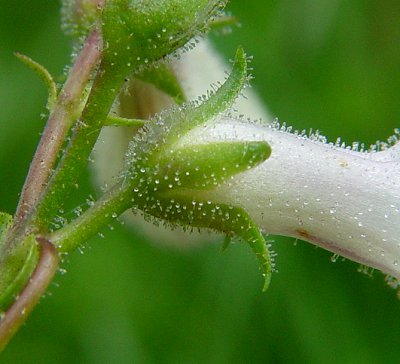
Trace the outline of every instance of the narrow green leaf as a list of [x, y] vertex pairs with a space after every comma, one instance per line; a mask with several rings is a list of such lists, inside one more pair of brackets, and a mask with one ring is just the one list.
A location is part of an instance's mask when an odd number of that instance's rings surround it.
[[57, 97], [57, 88], [55, 83], [51, 75], [48, 70], [37, 62], [33, 60], [29, 57], [20, 53], [16, 52], [15, 56], [20, 60], [32, 70], [43, 80], [46, 85], [48, 89], [48, 99], [46, 107], [50, 111], [52, 110], [55, 104]]

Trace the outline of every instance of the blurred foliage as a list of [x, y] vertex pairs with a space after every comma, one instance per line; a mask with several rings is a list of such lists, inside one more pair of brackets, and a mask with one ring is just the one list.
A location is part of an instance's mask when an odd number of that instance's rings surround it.
[[[279, 274], [274, 274], [270, 291], [261, 293], [262, 282], [256, 261], [246, 246], [237, 243], [223, 254], [219, 254], [220, 246], [215, 244], [181, 251], [161, 247], [119, 225], [113, 231], [105, 232], [105, 239], [93, 238], [83, 255], [71, 254], [62, 265], [69, 273], [59, 275], [50, 289], [51, 296], [45, 298], [2, 356], [1, 363], [143, 363], [397, 363], [400, 355], [397, 343], [400, 336], [400, 305], [395, 291], [385, 286], [381, 273], [375, 273], [372, 278], [357, 272], [357, 265], [340, 259], [334, 264], [329, 261], [330, 254], [305, 243], [283, 238], [274, 238]], [[368, 145], [391, 134], [394, 127], [399, 126], [400, 65], [400, 1], [332, 0], [270, 0], [232, 0], [229, 9], [240, 19], [242, 26], [228, 36], [213, 36], [215, 43], [228, 56], [232, 56], [237, 44], [242, 44], [250, 55], [254, 55], [254, 86], [261, 94], [273, 115], [299, 129], [318, 128], [332, 140], [339, 136], [349, 143], [358, 140]], [[69, 40], [60, 31], [58, 2], [37, 0], [29, 5], [23, 0], [0, 0], [0, 210], [12, 213], [44, 121], [40, 115], [45, 112], [46, 90], [39, 80], [12, 55], [15, 50], [24, 53], [45, 65], [53, 74], [63, 74], [63, 65], [69, 62]], [[92, 192], [87, 175], [73, 203], [80, 203]]]

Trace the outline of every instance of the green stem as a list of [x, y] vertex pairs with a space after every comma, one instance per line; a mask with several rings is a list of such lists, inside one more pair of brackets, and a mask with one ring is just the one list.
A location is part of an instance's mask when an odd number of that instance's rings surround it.
[[31, 164], [20, 198], [15, 215], [15, 226], [19, 225], [34, 209], [47, 182], [63, 143], [72, 124], [76, 119], [83, 92], [89, 81], [90, 76], [100, 57], [102, 44], [102, 40], [100, 32], [95, 30], [90, 35], [70, 72], [67, 80], [59, 95], [57, 102], [49, 118]]
[[99, 231], [103, 227], [112, 222], [117, 217], [132, 206], [132, 192], [134, 181], [130, 181], [129, 184], [121, 182], [112, 188], [107, 192], [92, 206], [79, 217], [67, 225], [48, 236], [48, 239], [54, 243], [59, 252], [67, 252], [75, 249]]
[[33, 220], [34, 225], [46, 228], [74, 186], [76, 185], [79, 174], [85, 169], [88, 159], [101, 130], [103, 124], [116, 97], [123, 82], [123, 77], [116, 77], [111, 72], [104, 70], [109, 68], [105, 67], [101, 64], [93, 84], [91, 92], [86, 106], [79, 121], [75, 124], [71, 138], [65, 152], [42, 197]]

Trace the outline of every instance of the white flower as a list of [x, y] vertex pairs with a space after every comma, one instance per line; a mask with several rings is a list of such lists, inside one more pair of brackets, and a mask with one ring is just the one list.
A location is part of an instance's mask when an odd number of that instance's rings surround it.
[[[319, 135], [305, 136], [289, 132], [275, 123], [253, 123], [228, 116], [224, 116], [192, 130], [178, 142], [182, 145], [210, 143], [216, 141], [267, 141], [273, 150], [270, 158], [260, 165], [233, 177], [226, 183], [208, 191], [201, 192], [203, 198], [218, 203], [223, 203], [244, 208], [255, 222], [267, 233], [300, 238], [344, 257], [379, 270], [400, 279], [400, 143], [379, 152], [360, 152], [328, 143]], [[193, 51], [186, 54], [172, 65], [189, 100], [205, 93], [211, 83], [221, 79], [222, 70], [226, 68], [220, 58], [213, 52], [208, 43], [203, 43]], [[105, 128], [96, 147], [97, 154], [95, 170], [97, 181], [112, 183], [111, 176], [117, 175], [122, 166], [122, 159], [131, 135], [125, 128]], [[150, 86], [137, 84], [135, 96], [139, 98], [130, 111], [133, 117], [147, 117], [171, 104], [172, 100]], [[130, 213], [128, 219], [138, 225], [156, 240], [183, 243], [199, 239], [189, 238], [181, 231], [168, 232], [160, 227], [156, 228]], [[253, 119], [270, 120], [254, 93], [247, 91], [247, 99], [241, 98], [234, 107], [241, 113]]]
[[[224, 81], [226, 71], [229, 67], [217, 53], [208, 41], [201, 41], [193, 50], [183, 53], [179, 59], [173, 61], [172, 66], [177, 77], [188, 100], [194, 100], [203, 95], [207, 94], [211, 84]], [[123, 159], [129, 143], [135, 131], [134, 129], [117, 127], [104, 127], [95, 148], [94, 177], [97, 185], [112, 185], [115, 181], [114, 179], [123, 168]], [[139, 81], [134, 81], [126, 91], [128, 101], [118, 107], [126, 108], [122, 112], [123, 116], [147, 119], [160, 111], [173, 105], [173, 100], [153, 86]], [[190, 233], [178, 228], [172, 231], [162, 225], [156, 227], [153, 223], [144, 221], [142, 217], [128, 211], [122, 216], [127, 223], [145, 234], [158, 243], [172, 245], [181, 248], [189, 247], [196, 243], [215, 240], [215, 234], [194, 232]], [[248, 88], [244, 92], [244, 96], [237, 100], [234, 107], [247, 117], [254, 119], [272, 120], [258, 96], [252, 89]], [[121, 109], [116, 111], [121, 113]]]

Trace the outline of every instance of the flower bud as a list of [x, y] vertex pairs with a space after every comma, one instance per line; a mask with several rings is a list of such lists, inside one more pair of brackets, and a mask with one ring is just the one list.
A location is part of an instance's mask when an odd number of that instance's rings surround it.
[[204, 32], [209, 24], [219, 13], [226, 3], [222, 0], [151, 0], [147, 1], [129, 0], [114, 0], [106, 3], [102, 16], [102, 28], [105, 47], [104, 60], [107, 65], [121, 67], [124, 72], [134, 71], [140, 65], [144, 65], [159, 60], [183, 46], [193, 37]]

